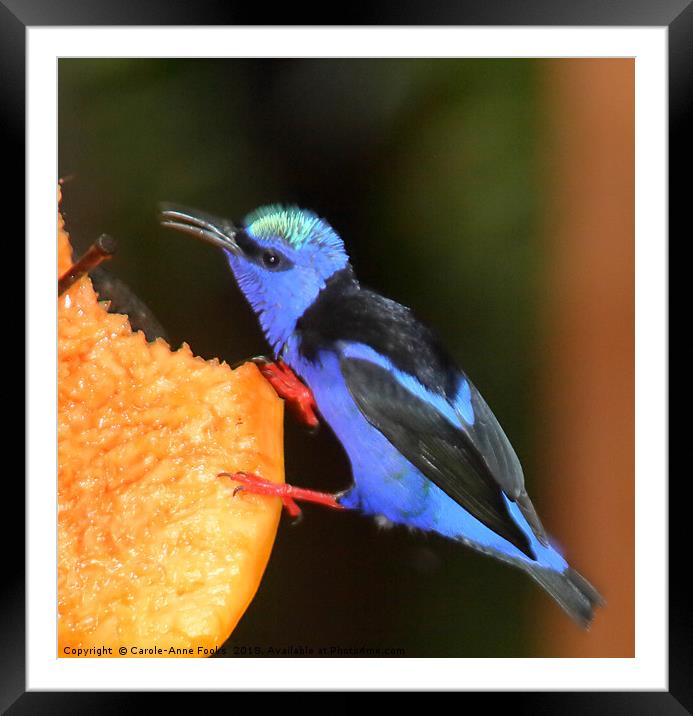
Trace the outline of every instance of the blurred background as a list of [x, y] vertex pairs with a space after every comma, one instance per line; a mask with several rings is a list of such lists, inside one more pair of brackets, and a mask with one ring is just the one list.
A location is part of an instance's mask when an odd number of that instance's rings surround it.
[[[521, 457], [533, 503], [569, 559], [608, 599], [589, 633], [582, 633], [525, 574], [441, 538], [396, 528], [382, 531], [368, 518], [305, 505], [303, 521], [296, 526], [285, 516], [259, 592], [227, 645], [392, 650], [409, 657], [634, 656], [634, 169], [633, 60], [338, 59], [274, 60], [65, 60], [59, 62], [59, 176], [70, 178], [63, 191], [63, 210], [77, 253], [104, 231], [118, 239], [120, 251], [108, 267], [154, 311], [174, 347], [186, 340], [196, 354], [235, 362], [267, 351], [261, 334], [221, 255], [208, 246], [156, 225], [156, 203], [165, 200], [183, 203], [236, 219], [267, 202], [293, 202], [324, 215], [342, 235], [360, 281], [405, 304], [432, 325], [489, 402]], [[351, 475], [343, 450], [326, 427], [312, 437], [286, 416], [286, 478], [296, 485], [332, 491], [347, 488]]]

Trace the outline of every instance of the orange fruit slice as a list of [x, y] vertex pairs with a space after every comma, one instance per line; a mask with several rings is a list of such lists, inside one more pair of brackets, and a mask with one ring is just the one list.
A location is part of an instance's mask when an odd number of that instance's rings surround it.
[[[275, 482], [283, 482], [283, 405], [253, 363], [232, 371], [227, 364], [195, 358], [187, 345], [173, 352], [163, 340], [147, 343], [142, 333], [133, 333], [126, 316], [107, 313], [85, 276], [58, 299], [58, 638], [59, 656], [206, 656], [223, 644], [250, 603], [258, 587], [272, 548], [281, 509], [280, 500], [244, 494], [233, 497], [234, 482], [216, 476], [220, 471], [256, 473]], [[58, 275], [62, 275], [72, 264], [71, 247], [59, 213]]]

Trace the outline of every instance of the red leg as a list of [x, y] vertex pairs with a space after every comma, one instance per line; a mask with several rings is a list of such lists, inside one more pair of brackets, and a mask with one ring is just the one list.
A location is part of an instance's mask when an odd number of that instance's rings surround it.
[[243, 483], [233, 490], [234, 495], [241, 491], [245, 491], [255, 494], [280, 497], [290, 516], [297, 517], [302, 513], [295, 500], [306, 501], [337, 509], [347, 509], [338, 502], [336, 497], [330, 494], [296, 487], [285, 483], [276, 484], [256, 475], [242, 472], [232, 473], [223, 472], [218, 474], [218, 477], [229, 477], [232, 481]]
[[309, 388], [301, 381], [287, 364], [280, 360], [272, 362], [262, 357], [252, 359], [266, 379], [272, 386], [279, 397], [285, 400], [297, 419], [312, 429], [316, 429], [319, 425], [319, 421], [315, 411], [317, 409], [313, 395]]

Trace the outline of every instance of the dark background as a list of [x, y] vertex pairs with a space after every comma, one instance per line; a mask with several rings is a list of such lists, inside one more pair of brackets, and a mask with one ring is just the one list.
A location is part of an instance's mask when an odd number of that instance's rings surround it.
[[[59, 175], [70, 178], [63, 191], [63, 211], [77, 252], [105, 231], [119, 240], [119, 253], [110, 268], [148, 304], [165, 327], [173, 347], [187, 341], [197, 354], [234, 363], [267, 350], [263, 338], [221, 255], [207, 247], [156, 225], [157, 201], [181, 202], [235, 219], [267, 202], [294, 202], [324, 215], [343, 237], [360, 281], [410, 306], [435, 328], [490, 404], [512, 440], [525, 469], [529, 491], [548, 526], [572, 557], [566, 521], [552, 520], [551, 500], [561, 499], [550, 487], [546, 446], [553, 403], [547, 399], [546, 361], [555, 343], [547, 307], [557, 259], [550, 223], [552, 190], [561, 177], [561, 144], [550, 143], [554, 113], [560, 115], [561, 80], [550, 80], [552, 61], [504, 60], [61, 60], [59, 67]], [[558, 608], [521, 573], [435, 536], [379, 528], [368, 518], [306, 506], [302, 523], [293, 527], [285, 516], [260, 590], [227, 645], [404, 649], [406, 656], [549, 656], [567, 652], [557, 645], [576, 629], [566, 617], [544, 620]], [[290, 483], [331, 491], [345, 488], [351, 480], [342, 449], [326, 428], [312, 438], [286, 417], [286, 477]], [[593, 541], [601, 551], [618, 525], [589, 522], [576, 502], [571, 511], [574, 532], [598, 531]], [[575, 565], [611, 597], [586, 560]], [[603, 574], [625, 556], [612, 554]], [[573, 437], [589, 451], [589, 434]], [[617, 477], [632, 490], [632, 472]], [[632, 653], [632, 635], [622, 648], [621, 655]]]

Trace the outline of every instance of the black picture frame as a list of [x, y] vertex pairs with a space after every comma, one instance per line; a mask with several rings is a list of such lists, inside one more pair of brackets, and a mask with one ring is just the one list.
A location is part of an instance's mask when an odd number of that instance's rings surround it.
[[[691, 159], [685, 140], [690, 132], [693, 98], [693, 11], [691, 0], [605, 0], [596, 3], [589, 0], [528, 0], [514, 4], [496, 0], [458, 2], [454, 4], [405, 2], [348, 11], [343, 18], [327, 17], [325, 12], [312, 10], [310, 17], [302, 17], [295, 6], [273, 14], [273, 24], [307, 24], [617, 26], [667, 26], [669, 33], [669, 210], [670, 228], [690, 238], [690, 181], [681, 181]], [[28, 26], [258, 24], [259, 14], [246, 4], [205, 1], [172, 4], [161, 0], [142, 3], [107, 0], [89, 4], [73, 0], [0, 0], [0, 106], [6, 177], [10, 179], [3, 193], [5, 207], [22, 207], [25, 189], [25, 60], [26, 30]], [[693, 713], [692, 647], [690, 638], [691, 604], [684, 582], [687, 576], [688, 550], [676, 511], [686, 509], [688, 479], [673, 480], [670, 484], [669, 692], [587, 692], [484, 694], [483, 699], [493, 698], [502, 707], [501, 700], [519, 713], [585, 713], [672, 714]], [[23, 551], [6, 539], [4, 554], [6, 577], [3, 581], [0, 621], [2, 629], [0, 708], [11, 714], [106, 712], [132, 708], [135, 696], [125, 693], [25, 692], [25, 563]], [[19, 480], [5, 479], [5, 513], [21, 514], [16, 507], [24, 501], [24, 489]], [[18, 237], [24, 230], [24, 212], [6, 210], [5, 235], [13, 229]]]

